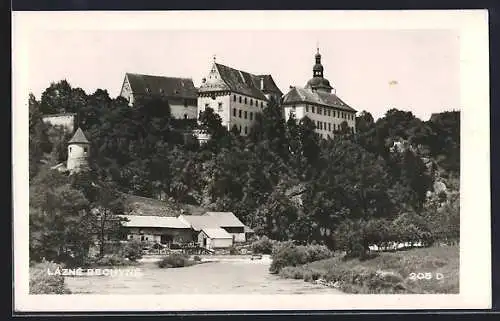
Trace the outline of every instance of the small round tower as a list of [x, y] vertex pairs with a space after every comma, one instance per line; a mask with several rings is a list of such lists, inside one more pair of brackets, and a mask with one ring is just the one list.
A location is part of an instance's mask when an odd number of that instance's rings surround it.
[[79, 127], [72, 138], [68, 143], [68, 150], [67, 169], [72, 172], [77, 171], [83, 168], [88, 166], [88, 159], [90, 152], [90, 144], [83, 132]]

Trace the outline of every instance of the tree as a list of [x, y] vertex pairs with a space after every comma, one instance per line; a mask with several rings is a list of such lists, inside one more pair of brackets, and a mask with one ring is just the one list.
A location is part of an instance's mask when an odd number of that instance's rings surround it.
[[48, 126], [43, 121], [39, 103], [33, 94], [30, 94], [29, 99], [29, 175], [30, 180], [38, 173], [41, 161], [43, 158], [44, 154], [49, 153], [52, 149], [52, 145], [49, 139], [48, 132]]
[[91, 241], [91, 235], [83, 223], [89, 211], [89, 203], [82, 192], [72, 187], [66, 176], [56, 171], [44, 169], [35, 177], [30, 185], [30, 255], [32, 259], [37, 260], [45, 259], [68, 264], [82, 264], [86, 257]]

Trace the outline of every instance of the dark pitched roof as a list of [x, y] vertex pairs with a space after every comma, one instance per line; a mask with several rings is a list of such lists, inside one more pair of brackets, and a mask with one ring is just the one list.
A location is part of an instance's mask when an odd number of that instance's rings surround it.
[[[254, 75], [247, 72], [235, 69], [221, 64], [215, 63], [215, 65], [221, 77], [223, 82], [215, 82], [208, 85], [202, 85], [199, 89], [200, 92], [204, 92], [218, 90], [229, 90], [259, 99], [267, 100], [265, 93], [277, 93], [283, 95], [276, 85], [271, 75]], [[264, 79], [264, 87], [261, 91], [261, 79]]]
[[180, 78], [159, 76], [138, 74], [126, 73], [126, 78], [128, 79], [131, 89], [134, 94], [138, 94], [151, 95], [149, 94], [163, 95], [167, 97], [184, 98], [197, 99], [197, 90], [191, 78]]
[[85, 136], [81, 128], [78, 128], [73, 136], [68, 143], [68, 144], [79, 143], [89, 144], [89, 142]]
[[283, 104], [306, 103], [315, 104], [325, 106], [332, 107], [343, 110], [353, 112], [357, 111], [343, 102], [340, 98], [334, 94], [325, 92], [317, 91], [312, 91], [304, 88], [294, 87], [283, 97]]
[[189, 215], [199, 215], [205, 212], [204, 209], [191, 205], [183, 204], [175, 205], [165, 201], [128, 194], [124, 194], [126, 211], [131, 215], [155, 216], [176, 217], [183, 213]]

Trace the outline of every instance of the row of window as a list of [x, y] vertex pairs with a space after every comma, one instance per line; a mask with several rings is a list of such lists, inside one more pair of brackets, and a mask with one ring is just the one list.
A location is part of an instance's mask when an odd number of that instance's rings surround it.
[[[241, 103], [248, 104], [248, 102], [247, 97], [242, 98], [242, 96], [239, 96], [238, 100], [240, 104]], [[251, 97], [250, 99], [250, 106], [252, 106], [254, 105], [254, 101]], [[236, 102], [237, 100], [237, 96], [235, 95], [233, 95], [233, 101]], [[258, 107], [259, 105], [259, 101], [257, 100], [255, 100], [255, 106]], [[263, 108], [263, 103], [261, 100], [260, 105], [260, 107]]]
[[237, 117], [247, 119], [253, 120], [253, 112], [241, 111], [243, 110], [239, 109], [233, 108], [233, 117]]
[[[336, 117], [344, 119], [353, 120], [354, 120], [354, 115], [344, 112], [333, 110], [326, 108], [311, 106], [311, 112], [314, 113], [321, 115]], [[309, 105], [306, 105], [306, 112], [309, 112]]]
[[249, 127], [245, 126], [242, 128], [242, 126], [240, 125], [235, 125], [239, 131], [240, 135], [242, 133], [242, 129], [244, 130], [244, 133], [247, 134], [248, 134], [248, 128]]
[[[333, 131], [342, 129], [341, 128], [341, 124], [337, 125], [334, 123], [332, 127], [332, 123], [329, 123], [320, 121], [316, 121], [316, 128], [320, 130], [326, 130], [331, 132], [333, 127]], [[353, 127], [349, 127], [351, 132], [354, 133], [354, 129]]]

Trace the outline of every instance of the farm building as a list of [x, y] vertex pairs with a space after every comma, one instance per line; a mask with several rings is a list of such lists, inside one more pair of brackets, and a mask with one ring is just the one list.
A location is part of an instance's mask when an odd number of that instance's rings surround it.
[[198, 243], [200, 246], [210, 250], [229, 248], [233, 245], [233, 236], [221, 228], [203, 228], [198, 235]]
[[128, 240], [137, 240], [165, 244], [191, 242], [193, 239], [193, 234], [190, 226], [175, 217], [148, 216], [124, 215], [129, 221], [123, 223]]
[[[208, 212], [204, 215], [180, 215], [179, 219], [189, 225], [196, 233], [200, 233], [204, 230], [209, 229], [221, 229], [230, 235], [233, 243], [246, 241], [245, 225], [231, 212]], [[251, 230], [247, 228], [247, 231], [251, 233]], [[199, 246], [203, 246], [202, 242]]]

